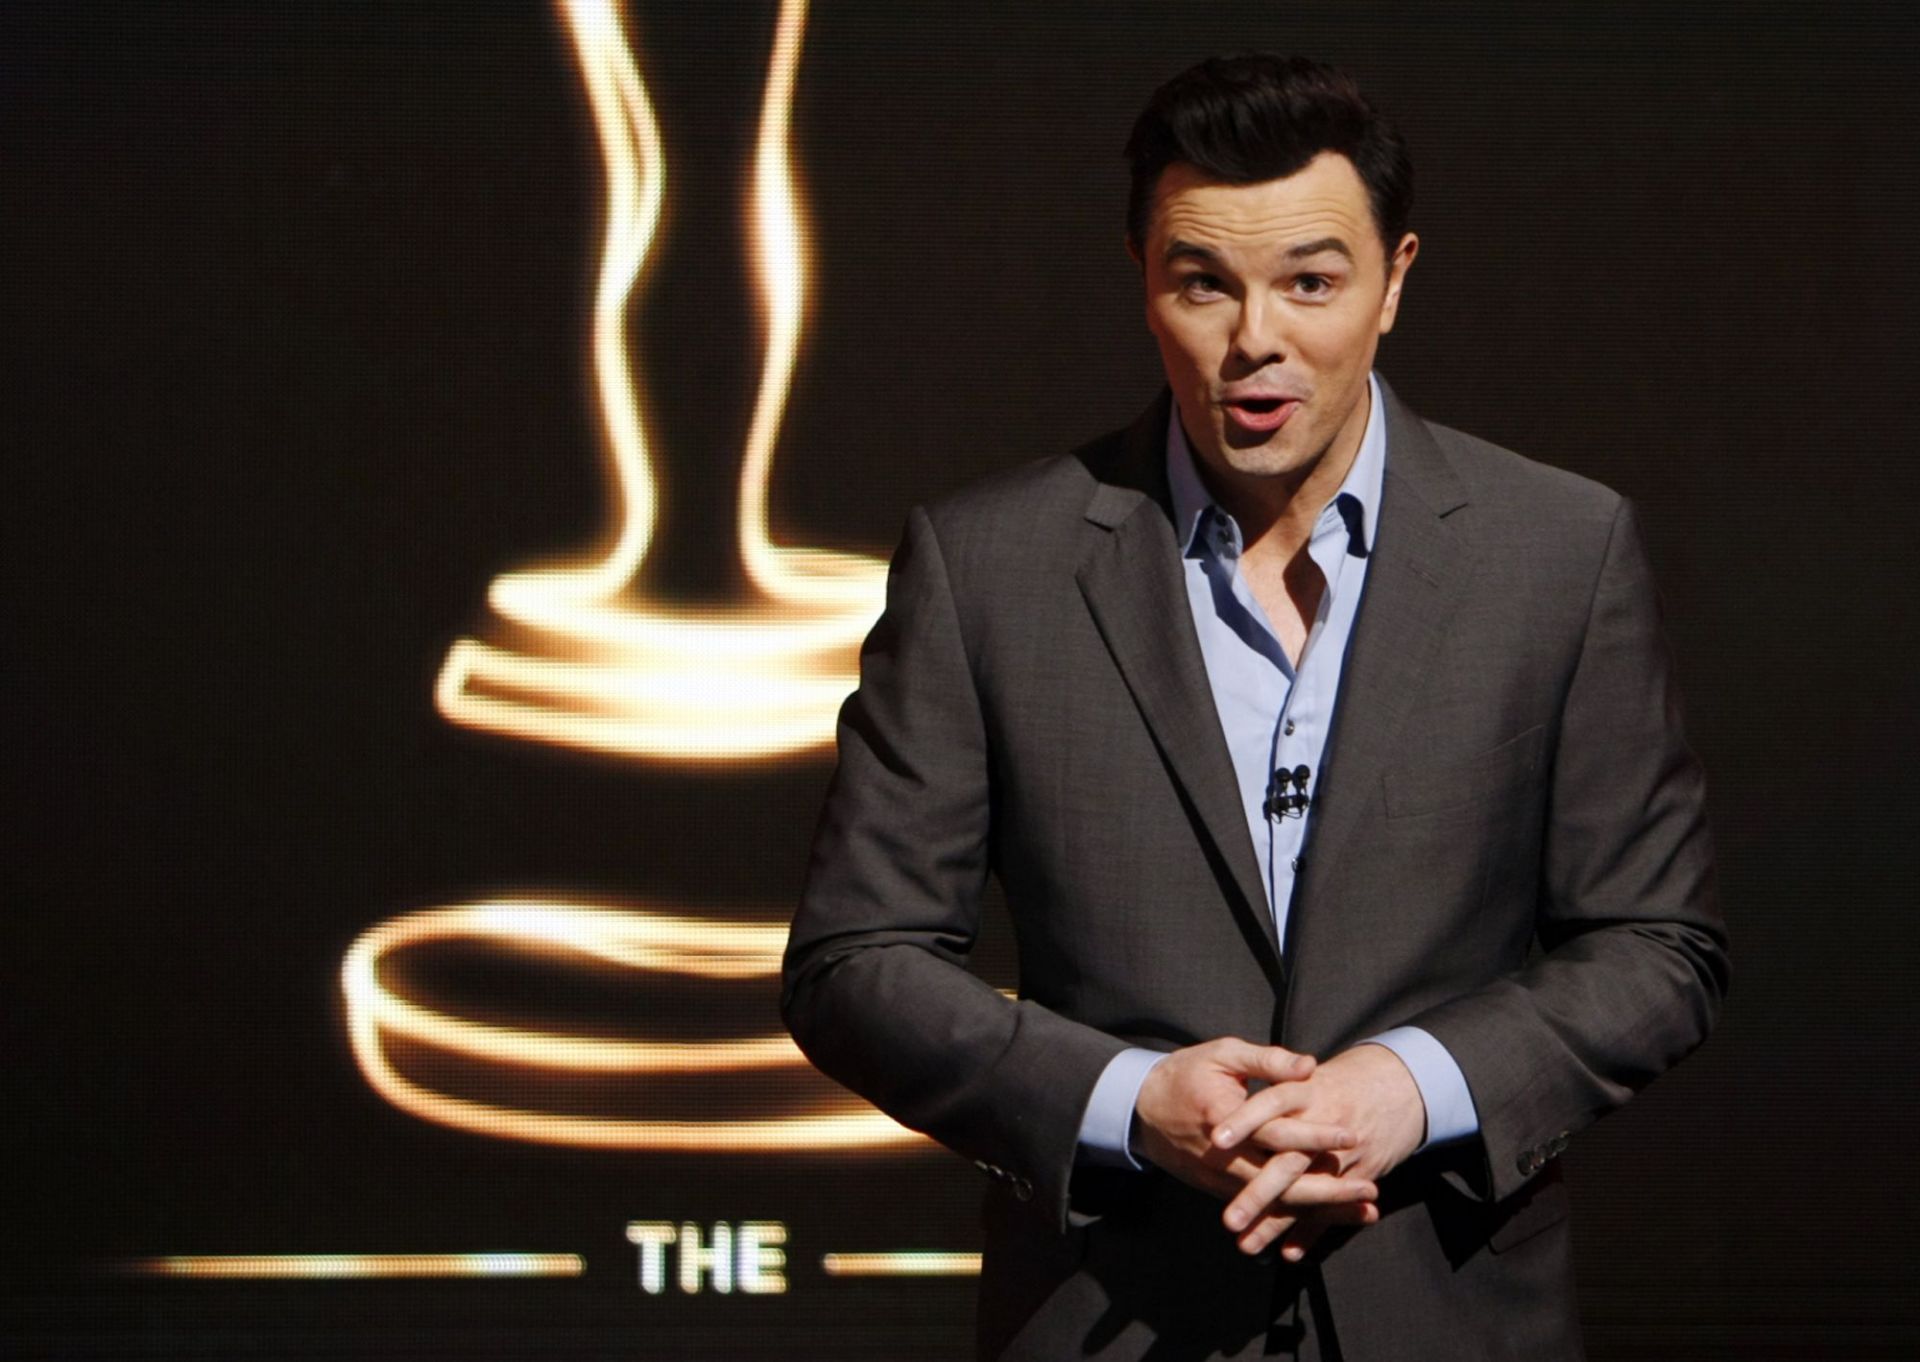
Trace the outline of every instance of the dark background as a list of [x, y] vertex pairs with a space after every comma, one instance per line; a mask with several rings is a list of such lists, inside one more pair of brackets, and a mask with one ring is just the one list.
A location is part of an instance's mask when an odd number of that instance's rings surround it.
[[[5, 675], [1, 1338], [15, 1356], [964, 1357], [970, 1285], [831, 1282], [809, 1267], [823, 1248], [972, 1248], [976, 1174], [948, 1156], [705, 1160], [538, 1149], [441, 1131], [392, 1110], [361, 1081], [346, 1050], [335, 973], [348, 942], [391, 914], [520, 889], [775, 912], [795, 895], [826, 757], [719, 772], [622, 764], [455, 729], [434, 713], [430, 687], [450, 641], [481, 624], [485, 586], [499, 571], [585, 542], [604, 520], [584, 333], [599, 248], [599, 152], [560, 21], [544, 5], [449, 4], [8, 4], [0, 13], [0, 298], [5, 310], [0, 650]], [[780, 536], [885, 553], [913, 502], [1125, 422], [1154, 394], [1158, 370], [1121, 240], [1124, 131], [1154, 84], [1206, 53], [1266, 46], [1345, 64], [1406, 130], [1419, 171], [1420, 257], [1380, 368], [1422, 413], [1607, 482], [1640, 502], [1711, 792], [1737, 976], [1721, 1029], [1703, 1052], [1582, 1140], [1569, 1160], [1588, 1336], [1595, 1357], [1895, 1357], [1920, 1349], [1911, 1267], [1915, 910], [1915, 355], [1916, 19], [1899, 5], [823, 4], [809, 22], [794, 124], [815, 247], [811, 311], [772, 494]], [[772, 2], [636, 7], [629, 28], [663, 126], [672, 199], [633, 329], [675, 507], [659, 580], [689, 598], [723, 588], [736, 463], [759, 366], [742, 182], [774, 20]], [[581, 1252], [579, 1282], [289, 1285], [131, 1284], [104, 1271], [130, 1254], [475, 1251]], [[635, 1289], [627, 1220], [784, 1218], [795, 1233], [786, 1297], [647, 1297]]]

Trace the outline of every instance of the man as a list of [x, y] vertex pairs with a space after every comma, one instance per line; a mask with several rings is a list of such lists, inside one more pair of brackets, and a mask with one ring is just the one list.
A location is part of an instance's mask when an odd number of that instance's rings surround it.
[[[1370, 371], [1419, 247], [1406, 226], [1412, 173], [1400, 140], [1345, 77], [1313, 62], [1258, 56], [1206, 62], [1158, 90], [1134, 129], [1128, 238], [1171, 389], [1130, 429], [913, 512], [839, 732], [840, 757], [788, 951], [784, 1007], [796, 1039], [823, 1070], [989, 1171], [980, 1353], [998, 1357], [1568, 1358], [1580, 1355], [1558, 1155], [1574, 1134], [1701, 1043], [1728, 981], [1698, 769], [1684, 742], [1648, 566], [1630, 507], [1609, 490], [1420, 420]], [[1003, 881], [1020, 952], [1020, 998], [1012, 1002], [966, 970], [988, 871]]]

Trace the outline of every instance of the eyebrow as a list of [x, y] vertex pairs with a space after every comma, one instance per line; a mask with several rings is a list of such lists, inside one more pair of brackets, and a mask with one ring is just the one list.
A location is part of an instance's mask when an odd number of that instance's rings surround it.
[[1178, 259], [1190, 259], [1205, 263], [1217, 262], [1220, 258], [1211, 248], [1175, 238], [1169, 242], [1164, 255], [1164, 260], [1170, 263]]
[[[1288, 247], [1284, 257], [1290, 260], [1303, 259], [1326, 252], [1338, 253], [1352, 263], [1354, 255], [1347, 243], [1339, 237], [1326, 237]], [[1220, 257], [1212, 248], [1175, 238], [1168, 243], [1163, 259], [1169, 263], [1181, 259], [1188, 259], [1204, 263], [1219, 263]]]
[[1353, 252], [1343, 239], [1336, 237], [1327, 237], [1290, 247], [1286, 253], [1287, 259], [1300, 259], [1326, 252], [1333, 252], [1343, 256], [1350, 262], [1354, 260]]

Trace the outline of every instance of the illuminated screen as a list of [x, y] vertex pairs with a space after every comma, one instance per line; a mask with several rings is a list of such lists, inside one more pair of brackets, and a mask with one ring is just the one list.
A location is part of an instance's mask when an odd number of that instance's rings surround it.
[[[908, 509], [995, 469], [1064, 450], [1129, 420], [1155, 395], [1158, 362], [1122, 245], [1122, 146], [1138, 106], [1165, 76], [1212, 52], [1271, 47], [1350, 66], [1406, 129], [1422, 181], [1415, 225], [1424, 235], [1398, 328], [1380, 366], [1423, 413], [1578, 470], [1635, 496], [1660, 570], [1716, 815], [1736, 942], [1736, 999], [1724, 1034], [1571, 1157], [1584, 1305], [1596, 1356], [1699, 1356], [1675, 1340], [1730, 1348], [1829, 1340], [1816, 1321], [1844, 1317], [1862, 1340], [1920, 1340], [1882, 1222], [1803, 1216], [1790, 1274], [1806, 1305], [1759, 1317], [1751, 1301], [1779, 1291], [1750, 1182], [1787, 1144], [1815, 1202], [1842, 1199], [1842, 1173], [1810, 1136], [1750, 1109], [1783, 1056], [1829, 1075], [1843, 1111], [1880, 1046], [1862, 1053], [1787, 1019], [1809, 1015], [1785, 977], [1869, 1002], [1905, 986], [1824, 938], [1757, 927], [1885, 862], [1900, 840], [1873, 820], [1816, 810], [1782, 847], [1776, 714], [1815, 711], [1817, 748], [1868, 789], [1897, 755], [1794, 698], [1767, 640], [1824, 602], [1875, 597], [1871, 564], [1828, 565], [1816, 586], [1761, 552], [1748, 529], [1805, 443], [1766, 418], [1751, 393], [1902, 387], [1889, 342], [1843, 359], [1866, 305], [1850, 280], [1912, 281], [1895, 263], [1893, 181], [1862, 183], [1830, 149], [1914, 126], [1860, 113], [1913, 97], [1895, 71], [1910, 23], [1892, 7], [1860, 7], [1852, 24], [1694, 16], [1647, 41], [1655, 8], [1448, 6], [1444, 17], [1387, 16], [1373, 6], [299, 3], [10, 5], [0, 23], [12, 395], [5, 420], [6, 1353], [12, 1356], [875, 1358], [971, 1356], [980, 1173], [812, 1071], [780, 1028], [775, 990], [836, 716]], [[1832, 288], [1808, 286], [1787, 356], [1769, 302], [1745, 284], [1816, 200], [1855, 263]], [[1853, 709], [1905, 712], [1901, 651], [1843, 639]], [[1850, 894], [1854, 945], [1898, 931], [1903, 891]], [[996, 899], [974, 966], [995, 987], [1017, 987], [1017, 961]], [[1886, 430], [1842, 414], [1823, 432], [1832, 459], [1866, 462]], [[1833, 871], [1823, 819], [1859, 853]]]

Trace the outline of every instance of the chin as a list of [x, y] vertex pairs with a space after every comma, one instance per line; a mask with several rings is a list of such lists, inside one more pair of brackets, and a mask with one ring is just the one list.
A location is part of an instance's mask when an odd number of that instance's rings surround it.
[[1252, 476], [1278, 476], [1296, 473], [1311, 464], [1312, 458], [1288, 446], [1257, 445], [1240, 447], [1222, 443], [1223, 460], [1236, 472]]

